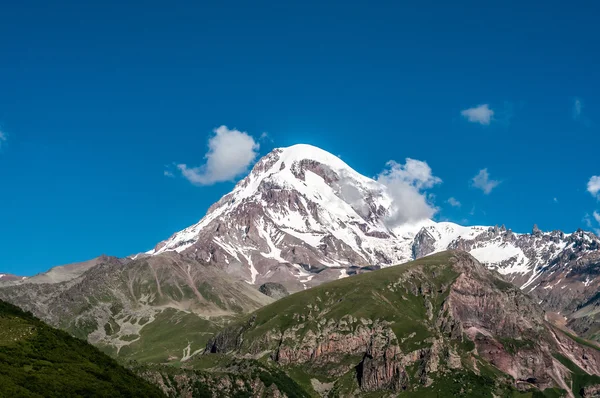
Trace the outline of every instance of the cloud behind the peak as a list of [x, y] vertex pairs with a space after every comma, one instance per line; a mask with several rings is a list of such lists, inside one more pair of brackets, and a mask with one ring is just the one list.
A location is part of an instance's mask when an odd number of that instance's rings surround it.
[[474, 123], [478, 123], [482, 125], [489, 125], [493, 119], [494, 111], [490, 108], [488, 104], [482, 104], [475, 107], [469, 108], [461, 111], [461, 115], [465, 118], [470, 122]]
[[257, 157], [260, 146], [250, 134], [234, 129], [230, 129], [224, 125], [214, 129], [214, 135], [209, 139], [208, 144], [209, 149], [204, 157], [206, 160], [203, 165], [195, 167], [190, 167], [185, 164], [178, 164], [177, 167], [185, 178], [195, 185], [210, 185], [218, 182], [229, 181], [247, 171], [249, 167]]
[[480, 170], [476, 176], [472, 178], [471, 182], [472, 186], [482, 190], [486, 195], [490, 193], [496, 187], [502, 182], [500, 181], [491, 179], [488, 172], [487, 168], [485, 168]]
[[592, 176], [588, 182], [587, 185], [587, 191], [592, 195], [598, 199], [600, 200], [600, 176]]
[[386, 186], [389, 193], [393, 201], [387, 220], [386, 220], [390, 227], [394, 227], [406, 223], [415, 222], [432, 217], [438, 210], [428, 199], [427, 193], [423, 191], [443, 181], [432, 174], [432, 170], [426, 162], [413, 159], [407, 158], [405, 164], [400, 164], [394, 161], [390, 161], [386, 164], [386, 168], [377, 176], [377, 181]]

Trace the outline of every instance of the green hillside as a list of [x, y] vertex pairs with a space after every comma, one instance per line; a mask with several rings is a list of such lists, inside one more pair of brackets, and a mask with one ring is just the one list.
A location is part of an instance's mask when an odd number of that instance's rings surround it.
[[211, 355], [233, 358], [254, 358], [267, 364], [275, 364], [315, 397], [378, 396], [434, 397], [465, 396], [471, 397], [518, 396], [552, 397], [565, 396], [575, 375], [588, 384], [597, 381], [595, 377], [582, 378], [563, 367], [556, 358], [568, 344], [583, 354], [580, 365], [596, 372], [595, 361], [600, 359], [600, 353], [592, 347], [582, 345], [561, 333], [562, 347], [551, 335], [557, 332], [544, 319], [543, 310], [517, 288], [497, 277], [465, 252], [444, 252], [401, 265], [332, 282], [283, 298], [226, 327], [209, 342], [205, 353], [196, 362], [210, 361]]
[[7, 397], [158, 397], [164, 396], [158, 388], [143, 380], [121, 366], [114, 360], [91, 345], [60, 330], [52, 328], [33, 316], [6, 302], [0, 300], [0, 396]]

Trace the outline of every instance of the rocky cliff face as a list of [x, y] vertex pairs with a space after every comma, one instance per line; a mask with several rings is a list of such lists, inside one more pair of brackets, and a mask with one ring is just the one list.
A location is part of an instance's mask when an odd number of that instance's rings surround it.
[[269, 282], [264, 284], [259, 287], [259, 291], [264, 294], [276, 300], [285, 297], [289, 295], [289, 293], [283, 285], [275, 283]]
[[[597, 334], [600, 329], [600, 323], [596, 316], [596, 308], [599, 302], [597, 293], [600, 288], [600, 238], [590, 233], [580, 230], [568, 235], [558, 231], [545, 233], [536, 228], [529, 234], [516, 234], [504, 228], [492, 228], [472, 239], [458, 238], [449, 247], [468, 251], [481, 260], [488, 267], [504, 274], [507, 279], [533, 297], [546, 311], [558, 313], [573, 330], [582, 335], [591, 338], [599, 338]], [[485, 249], [491, 245], [515, 255], [507, 255], [501, 262], [497, 258], [486, 259]]]
[[491, 366], [502, 371], [510, 388], [525, 389], [568, 388], [569, 371], [555, 358], [556, 354], [563, 355], [590, 374], [600, 375], [597, 365], [600, 355], [596, 349], [578, 343], [547, 323], [543, 309], [507, 281], [500, 280], [468, 254], [454, 253], [435, 255], [404, 266], [390, 268], [313, 288], [263, 308], [245, 322], [228, 327], [208, 343], [204, 354], [221, 353], [236, 356], [267, 356], [282, 366], [302, 366], [309, 374], [322, 375], [338, 381], [351, 374], [359, 391], [389, 391], [414, 390], [436, 385], [440, 379], [453, 372], [472, 372], [480, 375], [483, 368]]
[[181, 369], [165, 366], [144, 366], [134, 369], [138, 375], [159, 387], [167, 397], [176, 398], [211, 397], [215, 398], [228, 397], [277, 398], [291, 397], [308, 398], [309, 394], [299, 385], [282, 372], [274, 368], [261, 364], [256, 361], [240, 360], [231, 362], [210, 371], [201, 371], [190, 369]]
[[436, 251], [436, 240], [426, 228], [422, 228], [417, 234], [414, 239], [412, 247], [412, 255], [414, 259], [417, 259], [423, 257]]

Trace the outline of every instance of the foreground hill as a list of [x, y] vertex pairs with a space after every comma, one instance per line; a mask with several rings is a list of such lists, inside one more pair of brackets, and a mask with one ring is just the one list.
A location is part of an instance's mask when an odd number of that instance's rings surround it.
[[64, 332], [50, 327], [38, 319], [8, 303], [0, 301], [0, 397], [64, 397], [83, 396], [106, 397], [160, 397], [164, 396], [158, 388], [136, 376], [130, 371], [120, 366], [114, 360], [86, 342], [72, 337]]
[[519, 290], [497, 277], [468, 254], [461, 252], [444, 252], [401, 265], [328, 283], [284, 298], [225, 328], [210, 341], [199, 361], [209, 361], [211, 357], [250, 358], [276, 365], [315, 396], [376, 396], [402, 393], [399, 396], [510, 396], [528, 392], [550, 396], [587, 396], [600, 386], [600, 351], [590, 343], [570, 337], [546, 322], [544, 310]]

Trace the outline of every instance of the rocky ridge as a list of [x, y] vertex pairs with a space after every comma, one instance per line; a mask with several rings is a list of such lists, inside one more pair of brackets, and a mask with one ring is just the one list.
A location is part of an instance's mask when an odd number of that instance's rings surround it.
[[289, 293], [283, 285], [271, 282], [269, 282], [264, 284], [259, 287], [259, 291], [264, 294], [276, 300], [285, 297], [289, 295]]

